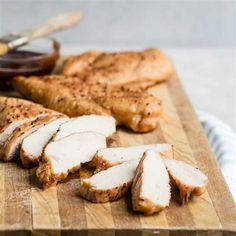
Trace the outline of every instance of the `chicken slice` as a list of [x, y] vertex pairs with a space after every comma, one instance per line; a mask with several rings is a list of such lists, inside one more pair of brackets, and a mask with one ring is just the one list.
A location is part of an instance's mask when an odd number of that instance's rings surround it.
[[169, 177], [163, 160], [161, 156], [152, 150], [147, 150], [144, 154], [136, 170], [135, 175], [133, 182], [132, 189], [132, 202], [133, 210], [142, 212], [147, 215], [151, 215], [162, 210], [169, 205], [170, 198], [171, 196], [170, 192]]
[[79, 190], [79, 195], [83, 197], [92, 202], [98, 203], [102, 203], [116, 200], [120, 198], [126, 194], [130, 189], [135, 172], [137, 166], [140, 160], [132, 160], [110, 168], [97, 173], [91, 177], [86, 179], [82, 179]]
[[151, 149], [158, 153], [163, 157], [172, 158], [173, 156], [172, 144], [147, 144], [147, 145], [143, 145], [126, 147], [114, 147], [102, 149], [98, 150], [91, 162], [91, 165], [96, 166], [96, 170], [97, 172], [101, 170], [106, 169], [112, 166], [120, 164], [124, 162], [129, 161], [134, 159], [138, 159], [142, 158], [143, 154], [146, 150]]
[[169, 173], [170, 176], [174, 181], [178, 188], [180, 192], [180, 197], [183, 204], [188, 202], [188, 200], [191, 194], [199, 196], [205, 192], [207, 181], [207, 176], [201, 172], [201, 171], [182, 161], [180, 161], [172, 159], [165, 159], [165, 164]]
[[15, 78], [12, 83], [13, 83], [14, 88], [26, 97], [47, 107], [63, 113], [72, 117], [91, 114], [104, 115], [110, 115], [114, 117], [118, 124], [126, 126], [137, 132], [147, 132], [155, 129], [160, 115], [162, 112], [163, 108], [161, 100], [144, 91], [131, 88], [112, 86], [107, 86], [106, 84], [92, 83], [86, 83], [75, 77], [70, 77], [54, 75], [38, 77], [34, 76], [28, 78], [20, 76]]
[[5, 142], [16, 128], [24, 123], [33, 121], [39, 117], [48, 114], [52, 113], [54, 112], [45, 108], [41, 105], [21, 99], [17, 98], [5, 97], [0, 97], [0, 148]]
[[169, 79], [173, 73], [173, 67], [171, 62], [165, 54], [159, 49], [150, 48], [140, 52], [131, 51], [115, 53], [89, 51], [84, 53], [79, 56], [73, 56], [66, 60], [62, 72], [64, 75], [71, 76], [77, 76], [81, 80], [88, 82], [98, 82], [104, 84], [116, 85], [133, 84], [140, 88], [145, 88], [159, 82]]
[[85, 115], [83, 116], [71, 119], [67, 122], [61, 125], [58, 131], [55, 135], [53, 139], [56, 140], [60, 139], [73, 133], [85, 132], [89, 131], [96, 132], [102, 134], [107, 137], [111, 135], [116, 132], [116, 122], [114, 118], [110, 116], [96, 115]]
[[44, 125], [51, 121], [51, 120], [56, 118], [56, 117], [51, 115], [49, 116], [42, 116], [33, 121], [25, 123], [21, 125], [16, 128], [5, 142], [1, 149], [1, 156], [4, 161], [10, 161], [17, 157], [19, 155], [20, 147], [21, 144], [26, 137]]
[[10, 121], [8, 125], [6, 125], [0, 134], [0, 147], [2, 147], [6, 141], [10, 136], [15, 129], [20, 126], [28, 122], [31, 122], [35, 120], [41, 116], [40, 114], [39, 116], [35, 116], [31, 118], [24, 119], [15, 121]]
[[50, 142], [45, 148], [36, 173], [39, 180], [43, 185], [44, 189], [45, 188], [56, 185], [58, 181], [62, 180], [66, 178], [69, 172], [73, 172], [80, 169], [81, 164], [91, 161], [92, 158], [98, 149], [106, 147], [106, 137], [100, 133], [92, 132], [82, 132], [80, 133], [75, 133], [60, 139]]
[[70, 118], [63, 117], [51, 121], [47, 124], [41, 127], [37, 130], [25, 138], [22, 143], [20, 151], [20, 158], [24, 167], [29, 168], [31, 168], [38, 165], [40, 156], [41, 156], [44, 147], [49, 141], [53, 135], [58, 129], [60, 125], [70, 120], [68, 119]]

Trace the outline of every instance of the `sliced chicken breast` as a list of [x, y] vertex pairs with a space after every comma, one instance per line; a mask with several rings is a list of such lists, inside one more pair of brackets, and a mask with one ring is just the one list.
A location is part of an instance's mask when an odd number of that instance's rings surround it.
[[163, 160], [161, 156], [152, 150], [147, 150], [144, 154], [137, 168], [133, 182], [132, 189], [132, 204], [134, 210], [142, 212], [147, 215], [151, 215], [155, 213], [160, 211], [169, 205], [170, 198], [171, 196], [170, 192], [169, 177]]
[[58, 129], [60, 125], [70, 120], [66, 117], [62, 117], [55, 120], [51, 121], [47, 124], [41, 127], [23, 140], [20, 151], [20, 158], [24, 167], [29, 168], [31, 168], [37, 165], [38, 165], [40, 156], [41, 156], [44, 146], [48, 143], [52, 136]]
[[121, 163], [135, 159], [140, 159], [143, 155], [143, 154], [146, 150], [151, 149], [158, 153], [162, 156], [168, 158], [172, 158], [173, 156], [173, 146], [170, 144], [150, 144], [146, 145], [142, 145], [126, 147], [115, 147], [98, 150], [91, 162], [91, 164], [97, 167], [97, 171], [99, 171]]
[[17, 121], [13, 121], [10, 123], [5, 127], [4, 128], [0, 134], [0, 146], [3, 146], [5, 142], [16, 128], [23, 124], [36, 120], [41, 115], [33, 117], [32, 118], [24, 119]]
[[106, 147], [106, 137], [100, 133], [92, 132], [83, 132], [79, 133], [75, 133], [60, 139], [50, 142], [45, 148], [43, 152], [42, 159], [36, 172], [37, 175], [44, 188], [46, 188], [55, 185], [59, 181], [66, 178], [69, 172], [73, 172], [79, 169], [82, 164], [90, 161], [98, 149]]
[[5, 142], [16, 128], [23, 124], [27, 122], [30, 122], [34, 120], [43, 115], [55, 112], [45, 108], [41, 105], [33, 103], [23, 99], [7, 97], [0, 97], [0, 148]]
[[172, 159], [165, 159], [165, 164], [169, 173], [169, 174], [174, 181], [178, 188], [180, 192], [180, 197], [183, 204], [187, 202], [191, 194], [199, 196], [205, 192], [207, 181], [207, 176], [201, 172], [201, 171], [182, 161], [180, 161]]
[[1, 149], [1, 156], [4, 161], [10, 161], [19, 155], [20, 147], [21, 144], [26, 137], [38, 129], [52, 120], [56, 118], [55, 116], [42, 116], [33, 121], [25, 123], [16, 128], [5, 142]]
[[69, 121], [61, 125], [58, 131], [54, 136], [54, 140], [57, 140], [73, 133], [86, 132], [88, 131], [95, 132], [102, 134], [107, 137], [113, 134], [116, 130], [116, 123], [115, 119], [111, 116], [95, 115], [86, 115], [75, 118], [73, 118]]
[[91, 177], [86, 179], [81, 180], [81, 184], [79, 190], [79, 195], [83, 197], [92, 202], [100, 203], [117, 200], [126, 194], [130, 188], [132, 183], [136, 168], [140, 160], [131, 160], [133, 161], [128, 161], [124, 163], [110, 168], [101, 172], [97, 173]]

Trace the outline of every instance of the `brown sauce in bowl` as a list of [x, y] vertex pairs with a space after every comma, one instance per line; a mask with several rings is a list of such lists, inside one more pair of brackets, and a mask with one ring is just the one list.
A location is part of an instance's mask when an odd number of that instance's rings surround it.
[[9, 81], [16, 76], [21, 75], [27, 76], [34, 75], [40, 75], [49, 74], [53, 69], [59, 56], [59, 51], [60, 47], [59, 43], [55, 40], [47, 40], [52, 44], [50, 52], [41, 52], [26, 50], [20, 50], [12, 51], [5, 55], [0, 58], [0, 81], [5, 82]]

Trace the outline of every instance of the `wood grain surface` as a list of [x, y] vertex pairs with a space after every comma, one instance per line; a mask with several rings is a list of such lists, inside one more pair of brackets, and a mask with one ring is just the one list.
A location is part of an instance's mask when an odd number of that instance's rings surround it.
[[189, 235], [236, 235], [236, 207], [214, 156], [211, 151], [201, 126], [185, 93], [178, 78], [174, 76], [169, 82], [160, 84], [150, 89], [151, 93], [163, 100], [165, 110], [159, 121], [157, 129], [152, 132], [144, 134], [135, 134], [126, 129], [120, 128], [118, 132], [123, 146], [146, 143], [166, 142], [174, 144], [174, 157], [185, 161], [201, 169], [209, 178], [207, 190], [202, 196], [191, 198], [188, 205], [180, 206], [177, 190], [172, 192], [172, 200], [169, 208], [152, 216], [146, 216], [132, 212], [130, 196], [111, 203], [99, 204], [93, 204], [83, 199], [78, 196], [78, 174], [54, 187], [47, 190], [42, 190], [35, 176], [35, 170], [25, 170], [17, 163], [0, 163], [0, 235], [48, 235], [118, 235]]

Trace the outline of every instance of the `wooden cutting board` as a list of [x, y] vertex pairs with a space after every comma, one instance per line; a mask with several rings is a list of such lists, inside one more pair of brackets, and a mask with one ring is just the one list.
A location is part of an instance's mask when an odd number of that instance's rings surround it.
[[175, 158], [183, 160], [201, 169], [209, 178], [207, 190], [202, 196], [191, 198], [188, 205], [181, 206], [178, 202], [178, 195], [174, 192], [169, 208], [153, 216], [144, 216], [131, 210], [130, 196], [112, 203], [100, 204], [93, 204], [83, 199], [78, 196], [78, 179], [76, 175], [55, 187], [43, 191], [35, 176], [35, 170], [21, 169], [20, 164], [10, 163], [0, 163], [0, 235], [4, 233], [10, 234], [21, 233], [20, 235], [72, 235], [170, 235], [236, 235], [236, 211], [234, 202], [210, 148], [201, 126], [185, 93], [178, 78], [176, 76], [167, 83], [163, 83], [152, 88], [150, 92], [163, 99], [165, 110], [159, 122], [156, 130], [150, 133], [142, 134], [136, 134], [124, 129], [119, 129], [119, 135], [124, 146], [146, 143], [167, 142], [175, 145]]

